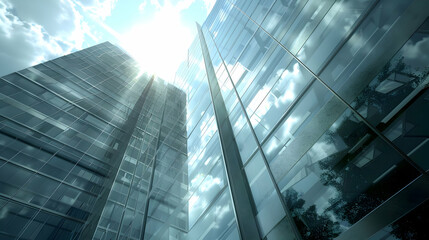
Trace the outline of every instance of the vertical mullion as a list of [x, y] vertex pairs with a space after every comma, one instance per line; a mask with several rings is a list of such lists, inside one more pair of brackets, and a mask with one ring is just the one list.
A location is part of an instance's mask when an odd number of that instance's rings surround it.
[[301, 236], [295, 224], [291, 214], [284, 198], [282, 195], [280, 190], [276, 182], [264, 152], [255, 132], [248, 115], [245, 107], [241, 99], [233, 81], [224, 59], [221, 54], [210, 32], [208, 31], [214, 45], [225, 68], [228, 75], [228, 78], [233, 87], [235, 93], [241, 108], [246, 119], [247, 124], [248, 124], [253, 137], [257, 145], [258, 150], [261, 154], [264, 164], [268, 173], [277, 195], [285, 212], [285, 216], [289, 223], [287, 229], [282, 232], [290, 232], [292, 229], [293, 235], [296, 239], [301, 239]]
[[165, 95], [164, 98], [164, 102], [160, 125], [158, 134], [157, 138], [156, 149], [155, 153], [153, 157], [152, 166], [149, 184], [147, 192], [146, 200], [145, 201], [144, 212], [141, 231], [141, 239], [144, 239], [145, 235], [147, 222], [150, 199], [153, 186], [153, 184], [155, 173], [156, 163], [158, 150], [161, 143], [160, 142], [162, 129], [162, 125], [164, 118], [166, 101], [167, 97]]
[[223, 156], [224, 163], [226, 174], [233, 203], [234, 211], [238, 227], [241, 240], [260, 239], [260, 235], [258, 230], [257, 223], [255, 218], [256, 214], [253, 198], [251, 194], [250, 187], [244, 172], [238, 147], [234, 137], [232, 127], [229, 120], [225, 104], [223, 100], [212, 63], [210, 57], [206, 42], [200, 26], [197, 23], [197, 28], [205, 65], [209, 87], [216, 119]]
[[[139, 116], [142, 110], [148, 94], [154, 80], [153, 76], [145, 87], [124, 124], [124, 131], [125, 133], [122, 138], [117, 151], [116, 151], [112, 157], [114, 165], [112, 167], [112, 172], [118, 174], [120, 165], [124, 156], [129, 143], [138, 120], [138, 116]], [[104, 190], [96, 201], [92, 216], [90, 216], [85, 227], [83, 228], [81, 237], [87, 239], [93, 237], [96, 231], [97, 226], [102, 214], [104, 208], [107, 202], [108, 198], [110, 192], [116, 177], [111, 177], [105, 184]]]

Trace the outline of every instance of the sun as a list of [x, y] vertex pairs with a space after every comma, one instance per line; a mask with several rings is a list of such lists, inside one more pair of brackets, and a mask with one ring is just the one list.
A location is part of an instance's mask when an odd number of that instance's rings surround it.
[[179, 11], [170, 5], [165, 5], [156, 13], [152, 19], [143, 23], [133, 26], [130, 31], [123, 34], [120, 40], [120, 45], [141, 65], [141, 70], [158, 76], [168, 82], [173, 82], [175, 73], [180, 63], [185, 60], [187, 51], [192, 41], [193, 37], [191, 32], [182, 22]]

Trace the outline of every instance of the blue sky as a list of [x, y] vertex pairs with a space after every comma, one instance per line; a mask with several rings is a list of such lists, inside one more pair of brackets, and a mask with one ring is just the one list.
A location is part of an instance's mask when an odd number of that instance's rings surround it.
[[94, 45], [105, 41], [109, 41], [121, 47], [130, 53], [134, 58], [140, 62], [142, 69], [156, 74], [166, 80], [172, 80], [178, 66], [186, 57], [187, 50], [196, 33], [195, 22], [203, 23], [216, 0], [76, 0], [0, 0], [0, 76]]

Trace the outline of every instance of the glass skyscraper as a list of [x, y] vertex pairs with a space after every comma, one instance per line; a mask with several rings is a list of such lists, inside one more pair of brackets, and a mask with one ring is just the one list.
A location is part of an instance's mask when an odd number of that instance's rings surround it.
[[429, 1], [379, 0], [328, 1], [310, 0], [276, 0], [259, 1], [237, 0], [218, 0], [204, 24], [199, 28], [199, 34], [190, 49], [187, 61], [180, 67], [175, 80], [183, 84], [187, 97], [187, 120], [189, 175], [190, 186], [200, 179], [200, 174], [192, 172], [193, 166], [204, 172], [215, 171], [217, 164], [222, 165], [223, 175], [211, 172], [205, 179], [219, 175], [220, 183], [206, 191], [203, 183], [190, 199], [189, 224], [189, 239], [368, 239], [428, 239], [428, 234], [423, 223], [428, 221], [429, 175], [429, 146], [427, 126], [429, 119], [429, 93], [427, 89], [429, 80]]
[[198, 33], [176, 75], [173, 84], [140, 72], [133, 60], [115, 46], [105, 43], [11, 74], [1, 78], [0, 135], [0, 234], [3, 239], [255, 239], [429, 239], [428, 232], [425, 228], [429, 212], [429, 134], [427, 124], [429, 120], [429, 2], [422, 0], [294, 0], [218, 0], [205, 22], [196, 26]]
[[[186, 97], [183, 91], [155, 77], [140, 73], [136, 62], [118, 48], [107, 42], [3, 77], [0, 87], [1, 100], [0, 143], [0, 239], [140, 239], [149, 237], [160, 223], [164, 222], [171, 209], [175, 209], [187, 191], [186, 141], [185, 114]], [[187, 226], [187, 209], [176, 212], [166, 232], [185, 231]]]

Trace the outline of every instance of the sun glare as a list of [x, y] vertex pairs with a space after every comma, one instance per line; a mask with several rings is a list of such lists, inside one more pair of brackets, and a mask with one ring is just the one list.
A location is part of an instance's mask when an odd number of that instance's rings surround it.
[[191, 43], [193, 37], [189, 29], [184, 26], [181, 19], [179, 10], [175, 9], [173, 5], [165, 4], [154, 16], [150, 21], [135, 26], [121, 37], [121, 45], [125, 50], [129, 52], [132, 57], [138, 61], [143, 71], [153, 74], [155, 74], [166, 81], [171, 82], [174, 80], [174, 75], [179, 65], [186, 57], [186, 50]]

